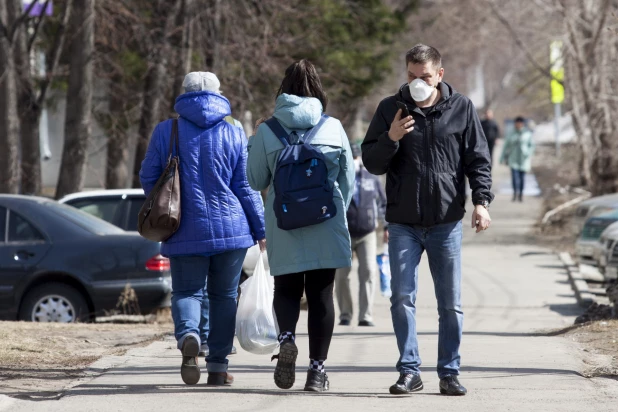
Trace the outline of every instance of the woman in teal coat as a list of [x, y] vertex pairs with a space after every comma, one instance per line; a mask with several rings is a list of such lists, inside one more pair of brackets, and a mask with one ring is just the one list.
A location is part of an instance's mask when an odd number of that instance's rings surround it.
[[505, 164], [511, 168], [512, 175], [513, 195], [513, 201], [523, 201], [523, 194], [525, 178], [525, 174], [531, 170], [531, 161], [534, 153], [535, 147], [531, 131], [525, 127], [525, 119], [522, 117], [517, 117], [515, 121], [515, 131], [508, 136], [505, 142], [500, 161], [500, 163]]
[[[250, 138], [247, 175], [250, 186], [259, 192], [269, 187], [265, 209], [266, 239], [271, 273], [275, 278], [274, 308], [279, 328], [280, 351], [274, 377], [277, 386], [284, 389], [291, 388], [295, 380], [294, 370], [298, 350], [294, 342], [297, 322], [300, 314], [300, 303], [304, 290], [307, 298], [309, 310], [308, 318], [310, 362], [305, 390], [322, 392], [329, 389], [328, 378], [324, 372], [324, 366], [333, 332], [335, 315], [333, 297], [333, 288], [336, 269], [351, 266], [351, 244], [346, 221], [346, 211], [352, 197], [355, 177], [354, 163], [348, 139], [339, 120], [330, 117], [320, 127], [311, 142], [312, 146], [319, 149], [324, 155], [337, 212], [334, 217], [321, 223], [292, 230], [283, 230], [278, 228], [273, 205], [275, 196], [273, 180], [279, 156], [284, 146], [267, 124], [263, 123], [258, 126], [254, 137]], [[288, 68], [278, 93], [273, 117], [279, 121], [291, 139], [300, 138], [310, 129], [318, 124], [327, 105], [327, 98], [315, 68], [308, 60], [301, 60]]]

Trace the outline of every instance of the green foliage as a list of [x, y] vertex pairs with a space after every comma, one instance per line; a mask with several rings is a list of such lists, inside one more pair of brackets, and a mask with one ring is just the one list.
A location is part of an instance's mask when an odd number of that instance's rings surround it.
[[361, 98], [369, 94], [374, 87], [382, 82], [391, 72], [393, 58], [401, 51], [395, 46], [398, 36], [406, 29], [405, 16], [414, 9], [415, 2], [411, 2], [404, 12], [393, 9], [380, 0], [309, 0], [306, 7], [314, 8], [314, 18], [308, 21], [302, 22], [302, 30], [308, 34], [301, 49], [291, 55], [295, 58], [308, 58], [318, 65], [324, 73], [324, 83], [334, 99], [347, 101]]

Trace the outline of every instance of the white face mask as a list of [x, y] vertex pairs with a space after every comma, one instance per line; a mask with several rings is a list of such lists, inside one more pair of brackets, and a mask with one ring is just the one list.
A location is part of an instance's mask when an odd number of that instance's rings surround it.
[[430, 86], [424, 81], [420, 79], [416, 79], [409, 83], [409, 87], [412, 98], [417, 102], [422, 102], [428, 100], [432, 93], [433, 93], [434, 87]]

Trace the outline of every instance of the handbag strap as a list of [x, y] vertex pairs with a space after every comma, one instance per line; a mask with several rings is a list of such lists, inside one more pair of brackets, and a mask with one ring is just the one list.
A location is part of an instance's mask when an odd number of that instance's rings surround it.
[[170, 162], [173, 155], [173, 150], [175, 144], [176, 147], [176, 156], [179, 157], [179, 148], [178, 125], [178, 118], [174, 118], [173, 121], [171, 134], [170, 139], [169, 148], [168, 163]]

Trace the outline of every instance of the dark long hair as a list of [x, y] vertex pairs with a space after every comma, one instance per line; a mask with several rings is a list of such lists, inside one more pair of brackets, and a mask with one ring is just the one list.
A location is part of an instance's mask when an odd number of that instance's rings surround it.
[[328, 99], [326, 93], [323, 89], [318, 73], [314, 65], [305, 58], [292, 64], [286, 69], [284, 78], [277, 93], [277, 97], [284, 93], [301, 97], [313, 97], [318, 99], [322, 104], [324, 112], [328, 103]]

